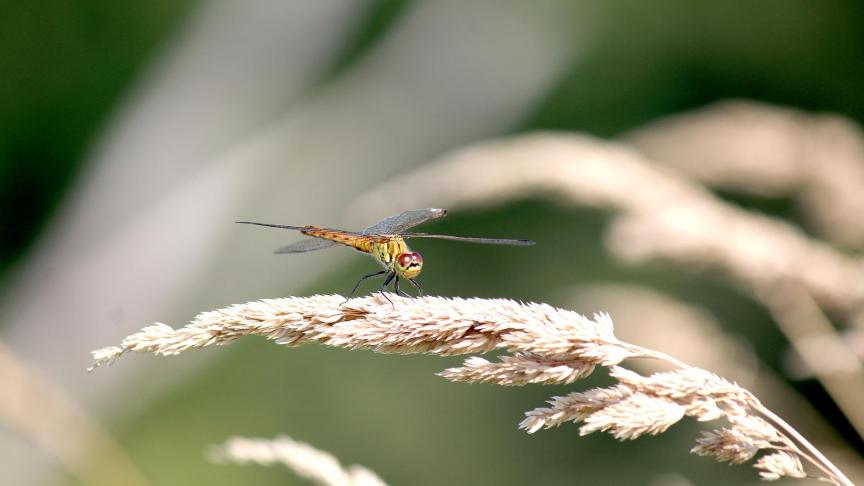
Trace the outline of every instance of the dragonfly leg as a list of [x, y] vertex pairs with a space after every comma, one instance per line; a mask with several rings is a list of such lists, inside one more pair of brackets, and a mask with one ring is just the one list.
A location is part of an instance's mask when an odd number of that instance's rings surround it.
[[396, 272], [391, 271], [388, 275], [379, 291], [391, 304], [395, 309], [395, 306], [391, 300], [390, 300], [385, 291], [387, 287], [394, 278], [396, 278]]
[[399, 289], [399, 278], [398, 275], [395, 279], [394, 284], [394, 288], [397, 295], [406, 297], [410, 297], [410, 295], [403, 291]]
[[419, 283], [420, 282], [417, 282], [413, 279], [408, 279], [409, 282], [417, 289], [418, 293], [418, 297], [423, 295], [423, 290]]
[[362, 282], [367, 279], [376, 276], [381, 275], [387, 272], [387, 270], [383, 270], [378, 272], [367, 274], [360, 278], [352, 289], [349, 295], [340, 305], [344, 305], [354, 294]]
[[350, 292], [349, 297], [353, 296], [356, 291], [361, 283], [365, 280], [369, 278], [373, 277], [387, 273], [387, 270], [381, 270], [381, 271], [368, 274], [361, 277], [357, 282]]
[[383, 292], [394, 278], [396, 277], [396, 273], [394, 272], [390, 272], [384, 282], [380, 290], [379, 291]]

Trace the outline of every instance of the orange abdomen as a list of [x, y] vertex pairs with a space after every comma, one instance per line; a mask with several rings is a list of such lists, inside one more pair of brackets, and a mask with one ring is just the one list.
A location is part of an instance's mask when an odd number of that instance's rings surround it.
[[374, 244], [386, 241], [386, 239], [379, 236], [361, 235], [330, 229], [313, 226], [306, 226], [301, 229], [301, 233], [305, 235], [330, 240], [348, 246], [350, 246], [364, 253], [370, 253]]

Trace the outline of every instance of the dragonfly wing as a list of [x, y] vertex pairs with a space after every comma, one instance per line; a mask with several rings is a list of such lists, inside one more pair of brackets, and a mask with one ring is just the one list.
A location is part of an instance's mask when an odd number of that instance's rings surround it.
[[409, 210], [397, 215], [389, 217], [363, 230], [361, 234], [368, 235], [378, 235], [399, 234], [406, 230], [433, 219], [441, 218], [447, 214], [446, 209], [430, 208], [423, 209]]
[[473, 237], [465, 237], [448, 235], [444, 235], [421, 233], [407, 233], [402, 235], [403, 238], [432, 238], [449, 240], [476, 243], [521, 246], [527, 246], [534, 245], [536, 242], [532, 240], [518, 239], [481, 238]]
[[274, 251], [277, 254], [302, 253], [326, 249], [338, 245], [336, 241], [314, 238], [308, 238], [280, 248]]
[[[279, 254], [294, 253], [303, 253], [325, 249], [340, 244], [336, 241], [316, 237], [302, 240], [292, 244], [276, 249], [275, 253]], [[305, 227], [273, 224], [245, 221], [237, 221], [237, 223], [255, 225], [282, 229], [286, 229], [298, 231], [304, 231], [311, 227]], [[321, 230], [320, 227], [315, 229]]]

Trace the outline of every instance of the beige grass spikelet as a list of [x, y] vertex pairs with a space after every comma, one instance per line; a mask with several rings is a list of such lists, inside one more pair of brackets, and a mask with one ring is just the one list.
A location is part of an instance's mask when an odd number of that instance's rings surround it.
[[728, 462], [732, 464], [740, 464], [751, 459], [762, 449], [769, 449], [783, 443], [783, 439], [777, 431], [763, 420], [756, 417], [730, 417], [731, 426], [709, 431], [704, 431], [691, 452], [703, 456], [712, 456], [722, 462]]
[[794, 455], [783, 451], [779, 451], [762, 457], [753, 466], [760, 470], [760, 477], [765, 480], [776, 480], [783, 477], [802, 478], [807, 476], [799, 459]]
[[633, 389], [620, 384], [611, 387], [590, 389], [584, 392], [577, 392], [562, 396], [553, 397], [547, 402], [552, 406], [547, 408], [540, 408], [526, 412], [526, 417], [518, 426], [531, 434], [543, 428], [551, 428], [562, 424], [568, 421], [579, 422], [606, 406], [623, 400], [632, 395]]
[[484, 382], [502, 385], [522, 385], [535, 383], [556, 384], [568, 384], [591, 374], [596, 366], [592, 363], [580, 360], [573, 360], [549, 358], [529, 353], [517, 353], [511, 356], [502, 356], [497, 364], [476, 356], [468, 358], [461, 367], [451, 368], [443, 371], [438, 375], [453, 381], [472, 383], [477, 382]]
[[[556, 397], [549, 402], [551, 407], [537, 409], [527, 413], [527, 417], [519, 426], [530, 432], [559, 425], [567, 421], [586, 422], [580, 430], [583, 435], [599, 430], [612, 432], [615, 437], [634, 439], [645, 433], [655, 434], [663, 431], [686, 415], [693, 416], [702, 421], [714, 420], [725, 415], [746, 415], [747, 407], [759, 402], [744, 390], [706, 371], [694, 368], [658, 373], [645, 377], [620, 367], [613, 367], [610, 374], [620, 382], [611, 387], [573, 393], [563, 397]], [[655, 421], [654, 425], [642, 425], [646, 416]]]
[[697, 439], [697, 445], [692, 448], [690, 452], [704, 456], [712, 456], [721, 462], [727, 462], [731, 464], [741, 464], [751, 459], [763, 448], [770, 447], [770, 443], [753, 441], [748, 433], [742, 433], [738, 428], [722, 428], [717, 430], [703, 431], [701, 437]]
[[617, 439], [636, 439], [645, 434], [656, 435], [665, 431], [685, 416], [685, 408], [670, 401], [657, 397], [641, 393], [636, 393], [617, 402], [603, 408], [587, 416], [584, 420], [584, 424], [580, 429], [580, 435], [586, 435], [596, 431], [604, 431], [609, 432]]

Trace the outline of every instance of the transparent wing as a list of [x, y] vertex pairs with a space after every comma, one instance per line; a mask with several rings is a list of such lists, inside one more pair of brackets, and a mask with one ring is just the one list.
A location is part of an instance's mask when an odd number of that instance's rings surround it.
[[400, 234], [404, 231], [430, 220], [440, 218], [447, 214], [446, 209], [430, 208], [405, 211], [399, 215], [391, 216], [363, 230], [361, 234], [368, 235], [375, 234], [379, 235], [396, 234]]
[[536, 242], [532, 240], [518, 239], [481, 238], [471, 237], [464, 237], [448, 235], [444, 235], [420, 233], [407, 233], [402, 234], [403, 238], [433, 238], [474, 243], [491, 244], [521, 246], [527, 246], [534, 245]]
[[[275, 253], [279, 254], [294, 253], [302, 253], [320, 250], [336, 246], [340, 244], [335, 241], [310, 237], [289, 245], [276, 249]], [[283, 225], [245, 221], [238, 221], [235, 223], [255, 225], [267, 227], [300, 231], [305, 227], [287, 225]]]
[[279, 254], [302, 253], [316, 251], [326, 249], [340, 244], [334, 241], [316, 238], [308, 238], [303, 240], [302, 240], [286, 246], [278, 248], [274, 253]]

